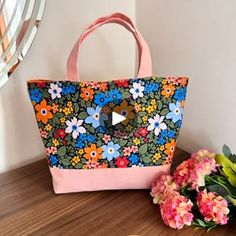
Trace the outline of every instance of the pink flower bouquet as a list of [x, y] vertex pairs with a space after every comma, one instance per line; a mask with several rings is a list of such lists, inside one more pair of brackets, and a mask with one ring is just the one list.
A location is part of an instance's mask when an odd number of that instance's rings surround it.
[[224, 225], [236, 219], [236, 155], [232, 154], [228, 146], [224, 145], [223, 150], [223, 154], [215, 154], [205, 150], [201, 150], [196, 153], [193, 153], [189, 159], [182, 162], [176, 169], [173, 176], [167, 175], [163, 175], [154, 181], [150, 194], [153, 198], [153, 204], [159, 204], [162, 218], [165, 224], [175, 229], [180, 229], [186, 226], [194, 225], [198, 228], [206, 228], [209, 230], [219, 225]]

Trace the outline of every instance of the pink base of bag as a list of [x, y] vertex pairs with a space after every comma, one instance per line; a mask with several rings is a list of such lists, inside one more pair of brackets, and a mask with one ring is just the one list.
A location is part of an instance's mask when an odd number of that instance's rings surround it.
[[146, 167], [120, 168], [84, 170], [70, 169], [62, 169], [49, 167], [51, 172], [53, 181], [53, 185], [55, 193], [68, 193], [86, 191], [108, 190], [123, 189], [150, 189], [151, 185], [155, 178], [162, 174], [170, 172], [170, 164], [166, 165], [153, 167]]

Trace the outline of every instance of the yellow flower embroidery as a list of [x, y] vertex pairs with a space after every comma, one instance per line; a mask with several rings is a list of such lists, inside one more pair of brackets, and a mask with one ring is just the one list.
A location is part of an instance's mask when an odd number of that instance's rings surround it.
[[134, 137], [133, 142], [135, 145], [139, 145], [140, 143], [140, 139], [136, 138], [135, 139]]
[[144, 123], [146, 123], [148, 119], [147, 115], [146, 117], [145, 115], [142, 119]]
[[70, 101], [68, 101], [67, 104], [68, 107], [72, 107], [72, 102]]
[[51, 131], [52, 130], [52, 126], [49, 124], [48, 123], [45, 127], [46, 132], [47, 131]]
[[71, 109], [69, 107], [65, 107], [63, 110], [64, 114], [67, 115], [71, 114]]
[[146, 110], [149, 114], [153, 112], [154, 111], [154, 107], [150, 105], [150, 106], [147, 107]]
[[151, 105], [156, 105], [156, 99], [152, 99], [151, 101]]
[[84, 154], [84, 150], [82, 149], [81, 149], [77, 152], [81, 155]]
[[66, 120], [65, 117], [61, 117], [63, 118], [60, 118], [60, 122], [63, 123], [65, 123]]
[[155, 153], [153, 157], [152, 156], [152, 160], [155, 164], [161, 157], [161, 154], [159, 153]]
[[164, 151], [165, 149], [164, 145], [163, 144], [160, 148], [159, 147], [160, 151]]
[[78, 156], [74, 156], [71, 160], [71, 164], [74, 166], [80, 162], [80, 158]]
[[59, 141], [57, 139], [53, 139], [52, 144], [53, 142], [53, 145], [57, 147], [58, 145], [59, 147]]

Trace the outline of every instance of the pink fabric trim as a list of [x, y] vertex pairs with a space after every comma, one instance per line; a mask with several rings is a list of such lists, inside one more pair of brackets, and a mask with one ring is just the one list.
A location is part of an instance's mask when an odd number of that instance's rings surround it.
[[106, 190], [125, 189], [149, 189], [154, 179], [161, 174], [170, 172], [170, 164], [167, 165], [154, 167], [142, 167], [120, 168], [116, 168], [98, 169], [88, 170], [66, 169], [62, 169], [49, 167], [52, 175], [53, 181], [53, 185], [55, 193], [66, 193], [88, 191]]
[[68, 59], [67, 66], [67, 79], [71, 81], [80, 81], [79, 75], [77, 71], [77, 63], [80, 46], [86, 37], [96, 29], [104, 24], [111, 23], [117, 23], [123, 26], [132, 33], [135, 37], [138, 45], [139, 53], [139, 66], [138, 77], [144, 77], [151, 76], [152, 74], [152, 64], [150, 52], [149, 48], [146, 42], [143, 38], [139, 31], [137, 30], [131, 20], [126, 16], [120, 13], [116, 13], [102, 18], [97, 19], [94, 23], [87, 27], [87, 29], [83, 32], [81, 36], [76, 42], [72, 50]]

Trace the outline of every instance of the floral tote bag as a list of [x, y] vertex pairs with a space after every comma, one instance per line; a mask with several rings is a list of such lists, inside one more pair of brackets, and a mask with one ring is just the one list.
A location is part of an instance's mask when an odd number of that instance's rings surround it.
[[[188, 79], [184, 77], [156, 77], [152, 75], [152, 66], [149, 48], [142, 36], [128, 17], [120, 13], [116, 13], [109, 16], [98, 19], [85, 30], [74, 46], [69, 57], [67, 65], [67, 81], [35, 80], [28, 81], [28, 91], [33, 106], [41, 137], [45, 147], [48, 162], [53, 181], [54, 191], [58, 193], [114, 189], [142, 189], [149, 188], [153, 178], [160, 174], [169, 172], [176, 145], [176, 141], [181, 126]], [[139, 64], [137, 76], [132, 79], [125, 79], [106, 82], [91, 81], [81, 82], [76, 67], [80, 46], [87, 36], [97, 28], [108, 23], [117, 23], [123, 26], [133, 34], [137, 42], [139, 53]]]

